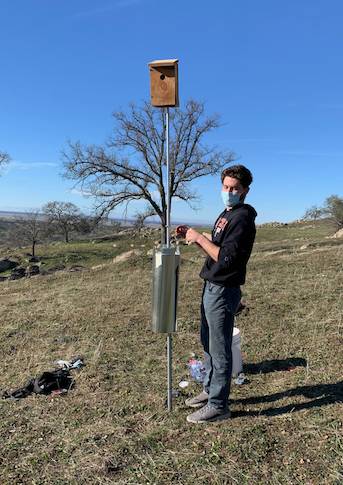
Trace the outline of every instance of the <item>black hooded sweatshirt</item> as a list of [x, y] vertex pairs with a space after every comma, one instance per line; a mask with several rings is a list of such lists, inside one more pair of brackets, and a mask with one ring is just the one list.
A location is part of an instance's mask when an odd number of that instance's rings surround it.
[[214, 261], [208, 254], [204, 265], [200, 273], [200, 277], [220, 286], [239, 286], [245, 283], [246, 268], [252, 249], [256, 233], [255, 222], [255, 218], [257, 214], [254, 208], [247, 204], [240, 203], [229, 210], [225, 209], [219, 216], [215, 223], [212, 233], [212, 241], [215, 245], [220, 247], [218, 258], [218, 262]]

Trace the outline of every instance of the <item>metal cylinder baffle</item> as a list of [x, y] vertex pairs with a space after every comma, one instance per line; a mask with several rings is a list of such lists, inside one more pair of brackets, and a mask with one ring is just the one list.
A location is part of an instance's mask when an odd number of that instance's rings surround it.
[[179, 247], [175, 253], [175, 246], [162, 245], [158, 251], [154, 247], [153, 262], [152, 289], [152, 302], [151, 325], [151, 330], [156, 333], [165, 333], [170, 334], [176, 331], [176, 326], [177, 290], [179, 266]]

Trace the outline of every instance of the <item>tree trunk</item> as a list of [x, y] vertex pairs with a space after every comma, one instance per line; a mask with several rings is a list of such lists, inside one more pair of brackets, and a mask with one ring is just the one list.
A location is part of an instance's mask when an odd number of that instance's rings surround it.
[[167, 236], [166, 219], [166, 210], [163, 217], [161, 217], [161, 243], [164, 244], [169, 244], [169, 241], [167, 241]]
[[165, 244], [166, 238], [166, 233], [165, 226], [161, 221], [161, 225], [160, 238], [161, 244]]

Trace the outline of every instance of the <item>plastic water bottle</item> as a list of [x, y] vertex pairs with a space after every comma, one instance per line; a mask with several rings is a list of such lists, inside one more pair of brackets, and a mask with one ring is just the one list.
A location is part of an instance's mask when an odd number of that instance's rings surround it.
[[200, 382], [204, 381], [206, 375], [206, 371], [205, 366], [201, 361], [193, 359], [189, 361], [188, 365], [190, 369], [190, 375], [195, 379]]

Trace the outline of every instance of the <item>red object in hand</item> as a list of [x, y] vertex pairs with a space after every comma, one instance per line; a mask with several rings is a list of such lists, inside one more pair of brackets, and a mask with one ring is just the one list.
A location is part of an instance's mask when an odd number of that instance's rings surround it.
[[180, 225], [178, 226], [177, 227], [175, 233], [177, 238], [178, 237], [185, 238], [188, 228], [186, 225]]

